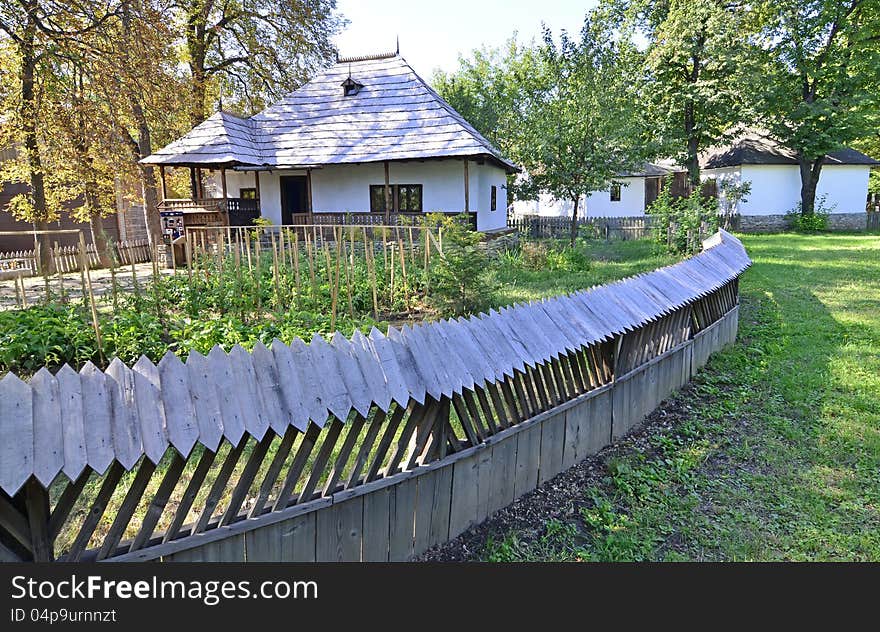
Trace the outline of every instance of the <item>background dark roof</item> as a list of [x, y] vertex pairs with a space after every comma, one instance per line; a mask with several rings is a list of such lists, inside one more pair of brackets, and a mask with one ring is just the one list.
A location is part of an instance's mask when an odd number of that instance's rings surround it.
[[[793, 165], [797, 164], [796, 155], [794, 151], [770, 139], [756, 135], [748, 135], [734, 141], [731, 145], [709, 149], [700, 156], [700, 164], [702, 168], [708, 169], [746, 165], [773, 165], [780, 164]], [[880, 165], [880, 162], [856, 150], [848, 148], [842, 148], [828, 154], [825, 164], [854, 165]]]

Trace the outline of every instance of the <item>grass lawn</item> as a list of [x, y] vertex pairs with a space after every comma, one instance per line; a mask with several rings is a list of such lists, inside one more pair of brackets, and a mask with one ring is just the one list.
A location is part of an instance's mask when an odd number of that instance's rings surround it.
[[[755, 265], [743, 277], [739, 343], [713, 358], [705, 371], [654, 418], [644, 433], [600, 454], [590, 483], [578, 488], [567, 506], [552, 518], [491, 535], [477, 550], [477, 558], [494, 560], [880, 560], [880, 237], [873, 235], [784, 235], [742, 237]], [[519, 284], [507, 291], [529, 298], [540, 284]], [[553, 291], [566, 290], [561, 279]]]
[[[606, 242], [599, 240], [590, 240], [586, 242], [584, 260], [571, 261], [567, 259], [558, 261], [551, 255], [548, 261], [540, 260], [538, 269], [530, 269], [513, 261], [505, 261], [504, 257], [490, 271], [490, 281], [495, 291], [493, 305], [504, 305], [562, 294], [613, 281], [674, 263], [679, 258], [663, 253], [657, 245], [648, 240], [618, 241]], [[568, 241], [557, 241], [557, 245], [564, 246]]]

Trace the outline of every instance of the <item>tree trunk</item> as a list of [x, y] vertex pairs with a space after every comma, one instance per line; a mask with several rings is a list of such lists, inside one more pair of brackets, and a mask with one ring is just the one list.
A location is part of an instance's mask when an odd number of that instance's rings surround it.
[[688, 101], [685, 106], [684, 124], [685, 134], [687, 141], [687, 155], [685, 163], [687, 169], [691, 190], [699, 189], [700, 183], [699, 149], [698, 138], [695, 130], [696, 126], [693, 102]]
[[[46, 202], [43, 168], [37, 136], [35, 84], [36, 54], [34, 42], [35, 36], [35, 26], [30, 22], [25, 28], [19, 48], [21, 59], [20, 79], [21, 85], [21, 102], [19, 112], [21, 118], [24, 149], [27, 157], [31, 200], [33, 208], [33, 218], [38, 231], [48, 230], [48, 219], [49, 215]], [[38, 263], [43, 274], [52, 274], [55, 270], [54, 259], [51, 255], [51, 240], [49, 235], [41, 234], [37, 236], [40, 245], [40, 259]]]
[[822, 166], [824, 160], [824, 156], [811, 160], [799, 152], [797, 157], [801, 179], [801, 216], [812, 216], [815, 212], [816, 192]]
[[[137, 128], [137, 140], [131, 138], [132, 156], [137, 165], [142, 193], [144, 220], [150, 245], [154, 247], [162, 242], [161, 223], [158, 208], [158, 194], [154, 166], [141, 164], [140, 160], [152, 154], [151, 131], [142, 104], [137, 94], [127, 86], [124, 87], [128, 90], [128, 99], [131, 112]], [[138, 35], [132, 31], [131, 1], [122, 4], [122, 25], [126, 40], [130, 41]], [[139, 3], [137, 9], [141, 8]]]
[[570, 244], [573, 248], [575, 246], [578, 230], [578, 218], [579, 200], [580, 196], [578, 195], [573, 198], [573, 207], [571, 223], [570, 240]]
[[99, 262], [100, 267], [107, 268], [111, 266], [111, 256], [115, 261], [115, 253], [111, 252], [111, 240], [104, 228], [102, 219], [99, 212], [90, 215], [89, 222], [95, 247], [98, 254]]

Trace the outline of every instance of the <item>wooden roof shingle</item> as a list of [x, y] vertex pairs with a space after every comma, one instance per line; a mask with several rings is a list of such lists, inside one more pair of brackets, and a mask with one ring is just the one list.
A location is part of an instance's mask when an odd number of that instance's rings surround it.
[[[399, 54], [339, 62], [268, 108], [246, 120], [224, 112], [218, 112], [186, 134], [142, 161], [149, 164], [182, 165], [223, 165], [247, 167], [298, 167], [413, 159], [484, 156], [511, 172], [518, 169], [429, 86]], [[350, 77], [363, 87], [355, 94], [345, 96], [342, 85]]]

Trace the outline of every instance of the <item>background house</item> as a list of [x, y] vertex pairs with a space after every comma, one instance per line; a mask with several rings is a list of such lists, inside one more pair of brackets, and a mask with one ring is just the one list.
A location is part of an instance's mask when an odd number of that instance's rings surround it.
[[[707, 150], [701, 157], [703, 178], [712, 178], [718, 181], [718, 196], [724, 204], [723, 182], [741, 183], [750, 182], [751, 190], [746, 199], [736, 206], [741, 230], [781, 230], [787, 226], [783, 215], [798, 208], [800, 200], [801, 180], [795, 152], [756, 133], [751, 133], [726, 146]], [[830, 228], [863, 230], [866, 226], [866, 207], [870, 169], [880, 163], [864, 154], [848, 147], [828, 154], [822, 168], [816, 192], [817, 210], [821, 202], [829, 213]]]
[[[518, 168], [510, 162], [420, 78], [398, 53], [341, 60], [277, 103], [246, 120], [227, 113], [217, 113], [185, 135], [143, 161], [162, 167], [187, 167], [193, 171], [191, 200], [165, 200], [162, 207], [175, 209], [218, 207], [222, 211], [245, 205], [274, 224], [311, 224], [314, 214], [330, 214], [341, 223], [347, 213], [383, 215], [375, 223], [429, 212], [472, 213], [479, 231], [506, 227], [506, 178]], [[250, 223], [252, 216], [235, 217], [229, 212], [229, 223]]]
[[[640, 170], [619, 174], [607, 189], [582, 196], [579, 205], [579, 215], [589, 217], [639, 217], [645, 215], [645, 209], [655, 200], [663, 186], [670, 186], [674, 196], [687, 193], [686, 173], [671, 161], [664, 161], [659, 163], [646, 163]], [[571, 200], [558, 200], [547, 194], [541, 194], [537, 200], [515, 201], [512, 205], [511, 211], [514, 216], [524, 216], [533, 215], [553, 217], [571, 217], [572, 205]]]

